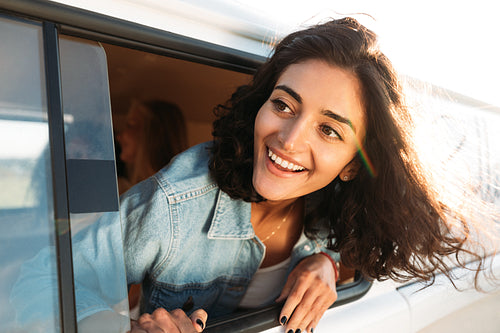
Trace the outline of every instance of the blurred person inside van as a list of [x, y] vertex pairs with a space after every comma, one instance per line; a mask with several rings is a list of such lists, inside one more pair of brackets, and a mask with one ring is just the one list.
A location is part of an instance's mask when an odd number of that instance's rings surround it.
[[187, 132], [185, 120], [181, 110], [177, 105], [163, 100], [154, 99], [145, 101], [133, 100], [127, 114], [125, 128], [116, 135], [120, 148], [119, 158], [125, 165], [124, 175], [119, 175], [119, 194], [126, 192], [130, 187], [151, 176], [167, 164], [174, 156], [188, 148]]

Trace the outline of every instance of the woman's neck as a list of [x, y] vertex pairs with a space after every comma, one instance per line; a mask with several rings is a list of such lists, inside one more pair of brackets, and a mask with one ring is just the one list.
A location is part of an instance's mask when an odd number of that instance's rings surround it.
[[302, 199], [300, 198], [294, 198], [281, 201], [264, 201], [256, 203], [252, 203], [251, 210], [251, 217], [252, 223], [254, 227], [259, 225], [261, 223], [271, 220], [278, 220], [283, 217], [287, 214], [294, 210], [293, 206], [297, 206]]
[[252, 203], [251, 218], [251, 222], [256, 235], [265, 246], [266, 250], [264, 259], [261, 265], [261, 268], [276, 264], [284, 260], [290, 256], [293, 247], [300, 237], [303, 227], [303, 199], [300, 198], [277, 202], [271, 202], [269, 201], [257, 203]]

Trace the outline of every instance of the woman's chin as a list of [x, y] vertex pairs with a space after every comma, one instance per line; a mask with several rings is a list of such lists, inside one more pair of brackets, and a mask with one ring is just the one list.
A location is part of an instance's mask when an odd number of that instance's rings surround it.
[[293, 195], [291, 191], [287, 191], [279, 190], [278, 192], [276, 188], [259, 187], [261, 188], [257, 187], [255, 189], [258, 194], [268, 201], [280, 201], [292, 199], [297, 197]]

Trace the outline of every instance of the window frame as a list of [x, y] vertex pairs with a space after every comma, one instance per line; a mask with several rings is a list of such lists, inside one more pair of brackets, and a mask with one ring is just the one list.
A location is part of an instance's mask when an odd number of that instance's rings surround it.
[[51, 153], [55, 229], [56, 233], [56, 246], [59, 292], [60, 319], [62, 332], [76, 332], [76, 314], [71, 236], [71, 228], [70, 224], [66, 158], [65, 153], [64, 130], [64, 122], [62, 104], [62, 93], [59, 56], [58, 32], [54, 24], [46, 21], [42, 23], [44, 58], [46, 76], [49, 135], [49, 142]]
[[108, 16], [53, 2], [43, 2], [28, 0], [18, 0], [14, 1], [0, 0], [0, 11], [4, 11], [38, 20], [53, 22], [57, 25], [59, 33], [117, 45], [125, 47], [167, 56], [249, 74], [253, 73], [258, 66], [265, 61], [265, 57], [223, 46], [142, 25]]
[[[279, 320], [279, 316], [282, 308], [282, 304], [277, 304], [263, 308], [252, 310], [247, 310], [229, 315], [213, 320], [208, 320], [207, 326], [204, 332], [211, 333], [220, 332], [243, 333], [257, 333], [280, 325]], [[372, 283], [364, 278], [357, 271], [354, 282], [349, 283], [337, 286], [337, 300], [330, 308], [337, 307], [357, 300], [364, 296], [371, 288]]]
[[[107, 43], [151, 53], [248, 74], [254, 73], [257, 67], [265, 61], [265, 57], [176, 34], [57, 3], [26, 0], [18, 0], [14, 1], [0, 0], [0, 13], [32, 19], [42, 23], [43, 29], [49, 115], [50, 145], [53, 155], [54, 202], [57, 233], [58, 272], [60, 284], [61, 332], [76, 332], [77, 328], [70, 232], [67, 181], [67, 170], [64, 146], [64, 127], [61, 92], [62, 88], [59, 62], [58, 35], [62, 34]], [[278, 318], [282, 306], [278, 304], [266, 308], [234, 314], [208, 322], [206, 332], [259, 332], [279, 325]], [[338, 286], [337, 291], [338, 299], [332, 307], [336, 307], [356, 300], [364, 296], [373, 284], [357, 273], [354, 282]]]

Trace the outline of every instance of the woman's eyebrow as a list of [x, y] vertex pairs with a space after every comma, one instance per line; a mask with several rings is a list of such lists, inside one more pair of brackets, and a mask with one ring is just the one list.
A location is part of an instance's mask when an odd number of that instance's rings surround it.
[[339, 115], [329, 110], [323, 110], [322, 113], [322, 115], [324, 115], [339, 122], [347, 124], [352, 129], [354, 133], [356, 133], [356, 129], [352, 122], [349, 119]]
[[275, 91], [277, 89], [282, 90], [286, 92], [295, 99], [296, 99], [298, 103], [302, 104], [302, 98], [298, 93], [288, 86], [286, 85], [279, 85], [275, 87]]
[[[330, 118], [339, 122], [347, 124], [352, 129], [354, 133], [356, 133], [356, 129], [352, 123], [349, 119], [342, 116], [329, 110], [326, 110], [322, 111], [322, 115], [324, 115]], [[290, 87], [286, 85], [279, 85], [274, 88], [276, 89], [282, 90], [284, 91], [294, 98], [298, 103], [302, 104], [302, 97], [294, 90]]]

